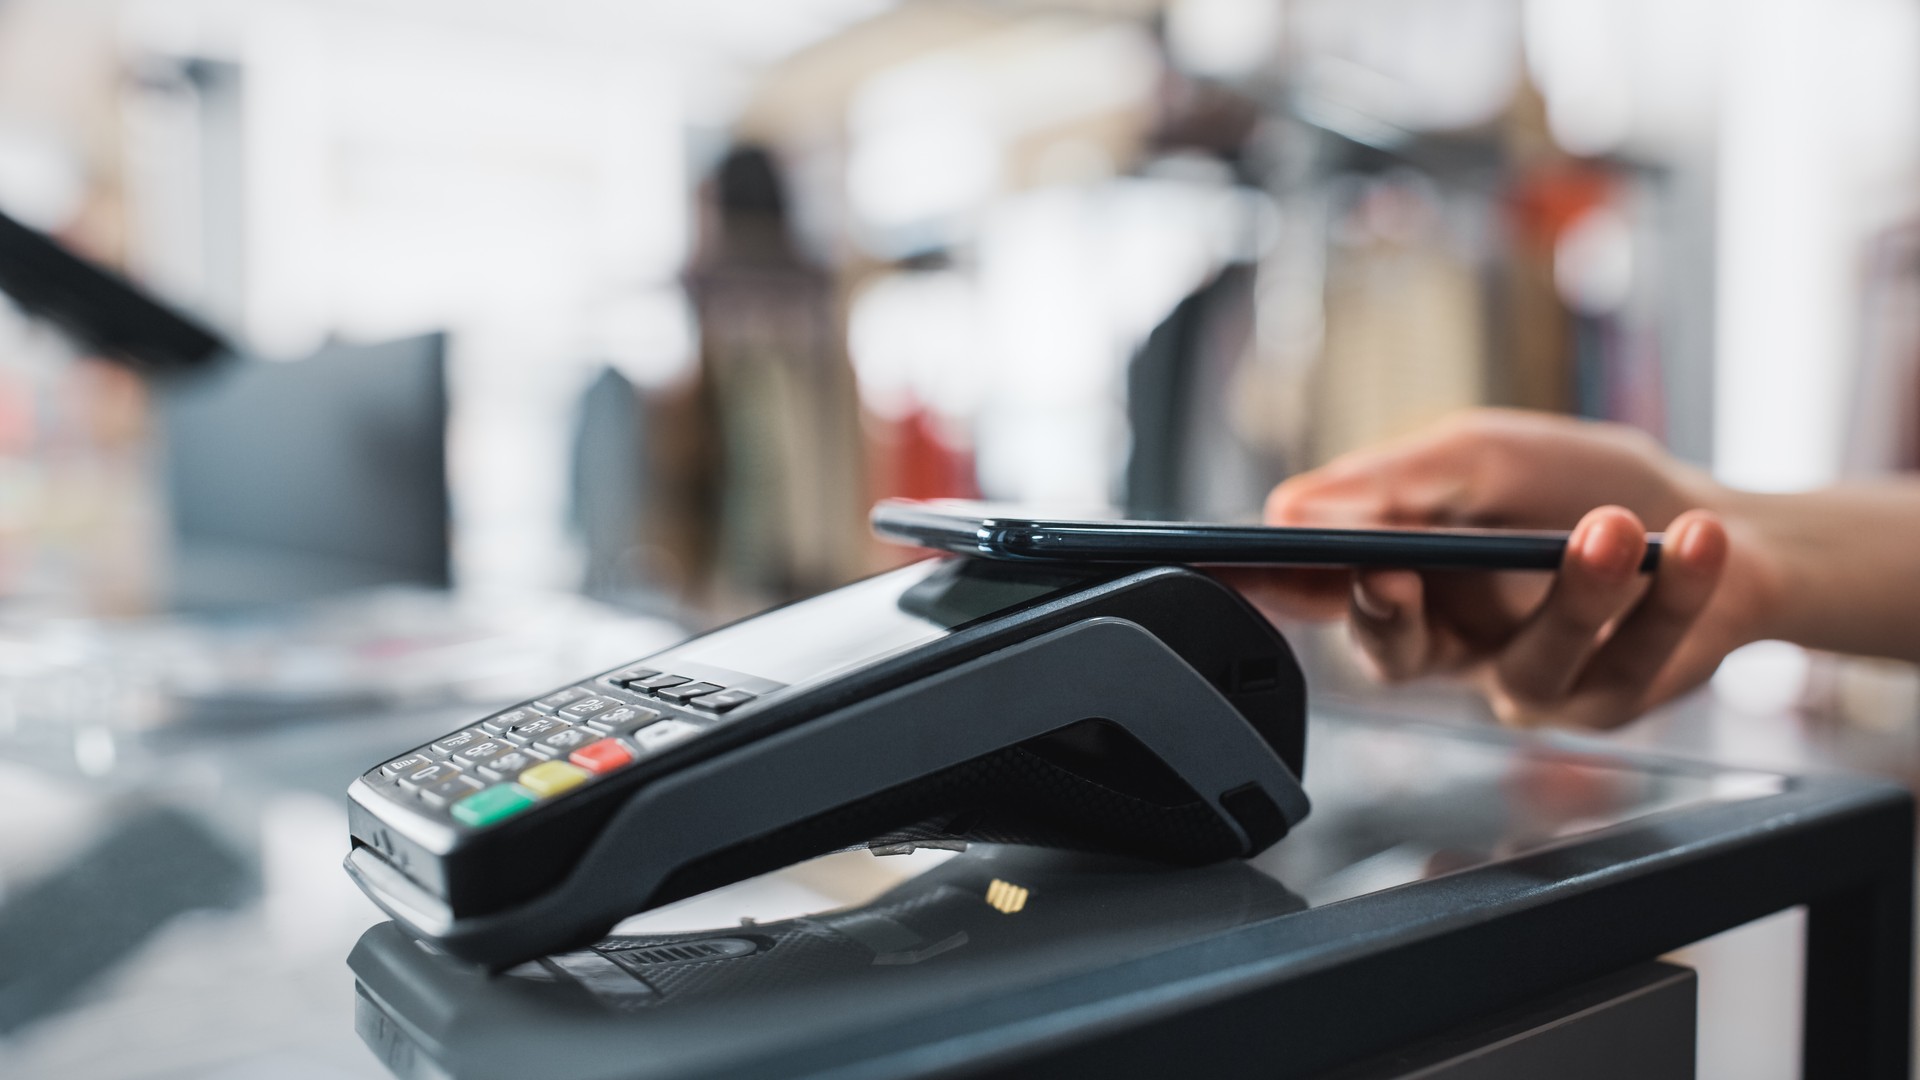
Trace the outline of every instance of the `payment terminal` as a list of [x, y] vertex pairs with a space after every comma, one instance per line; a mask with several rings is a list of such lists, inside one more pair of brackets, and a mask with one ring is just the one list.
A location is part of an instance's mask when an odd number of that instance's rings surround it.
[[458, 957], [495, 969], [595, 943], [625, 916], [835, 850], [865, 845], [878, 853], [977, 842], [1040, 845], [1195, 865], [1251, 855], [1281, 839], [1309, 810], [1301, 785], [1306, 690], [1286, 641], [1232, 590], [1188, 568], [1096, 569], [934, 558], [723, 627], [646, 658], [500, 711], [375, 766], [350, 785], [350, 876], [405, 929]]

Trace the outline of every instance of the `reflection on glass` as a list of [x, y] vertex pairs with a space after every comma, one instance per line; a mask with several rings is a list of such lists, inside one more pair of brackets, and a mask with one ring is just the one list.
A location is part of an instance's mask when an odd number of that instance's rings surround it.
[[1505, 734], [1322, 714], [1310, 725], [1307, 788], [1315, 803], [1312, 815], [1288, 840], [1253, 860], [1257, 867], [1282, 879], [1316, 906], [1526, 853], [1563, 839], [1654, 814], [1718, 800], [1761, 797], [1782, 790], [1782, 777], [1675, 762], [1652, 766], [1570, 749], [1547, 738], [1514, 743]]
[[[565, 1060], [542, 1059], [540, 1073], [549, 1077], [594, 1076], [639, 1052], [663, 1074], [701, 1066], [719, 1070], [801, 1035], [816, 1037], [828, 1026], [873, 1025], [956, 1006], [1301, 909], [1302, 903], [1275, 880], [1237, 861], [1171, 873], [1153, 864], [1038, 849], [983, 847], [946, 861], [858, 906], [770, 922], [748, 919], [696, 934], [618, 934], [589, 949], [545, 958], [493, 978], [408, 938], [390, 922], [369, 929], [349, 958], [357, 983], [356, 1028], [372, 1049], [400, 1075], [424, 1075], [423, 1057], [455, 1077], [512, 1075], [501, 1063], [555, 1035], [569, 1040]], [[716, 1018], [729, 1032], [721, 1045], [703, 1035]]]

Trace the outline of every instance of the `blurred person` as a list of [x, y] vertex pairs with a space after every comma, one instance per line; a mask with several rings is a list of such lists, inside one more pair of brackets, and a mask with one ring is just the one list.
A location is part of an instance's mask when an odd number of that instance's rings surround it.
[[665, 402], [653, 443], [659, 499], [653, 527], [694, 600], [733, 615], [835, 587], [866, 570], [865, 490], [857, 395], [830, 275], [807, 261], [795, 245], [786, 188], [773, 153], [745, 144], [728, 152], [706, 186], [700, 242], [686, 285], [700, 324], [698, 379], [673, 402]]
[[[1666, 453], [1654, 439], [1624, 426], [1521, 411], [1471, 410], [1394, 442], [1354, 452], [1278, 485], [1266, 500], [1266, 521], [1282, 526], [1572, 528], [1558, 573], [1424, 572], [1400, 569], [1251, 571], [1234, 574], [1236, 583], [1270, 614], [1346, 618], [1363, 660], [1386, 682], [1448, 674], [1472, 681], [1504, 723], [1615, 727], [1705, 681], [1731, 649], [1774, 638], [1812, 648], [1920, 662], [1920, 483], [1891, 481], [1794, 494], [1762, 494], [1731, 489]], [[1651, 576], [1637, 572], [1649, 528], [1667, 534], [1660, 566]]]

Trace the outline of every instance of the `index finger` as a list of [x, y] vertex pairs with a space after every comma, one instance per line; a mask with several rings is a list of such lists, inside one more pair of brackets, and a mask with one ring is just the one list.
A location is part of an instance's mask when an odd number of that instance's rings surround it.
[[1384, 446], [1351, 452], [1320, 468], [1291, 477], [1269, 493], [1264, 519], [1271, 524], [1305, 524], [1359, 526], [1398, 524], [1424, 524], [1456, 519], [1467, 504], [1482, 444], [1447, 428], [1411, 436]]

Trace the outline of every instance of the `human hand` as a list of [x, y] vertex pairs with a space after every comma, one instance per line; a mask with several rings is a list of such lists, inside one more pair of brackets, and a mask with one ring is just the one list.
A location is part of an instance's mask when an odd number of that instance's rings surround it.
[[[1727, 652], [1751, 639], [1770, 590], [1765, 558], [1735, 544], [1715, 507], [1722, 491], [1706, 475], [1669, 457], [1652, 439], [1624, 427], [1514, 411], [1478, 409], [1386, 446], [1357, 452], [1279, 485], [1267, 501], [1266, 520], [1273, 524], [1367, 527], [1462, 526], [1573, 529], [1558, 573], [1398, 570], [1319, 571], [1261, 570], [1231, 577], [1262, 608], [1297, 615], [1346, 616], [1359, 651], [1374, 671], [1389, 682], [1437, 674], [1463, 675], [1480, 689], [1504, 723], [1613, 727], [1707, 679]], [[1667, 533], [1660, 568], [1653, 576], [1638, 573], [1648, 527]]]

